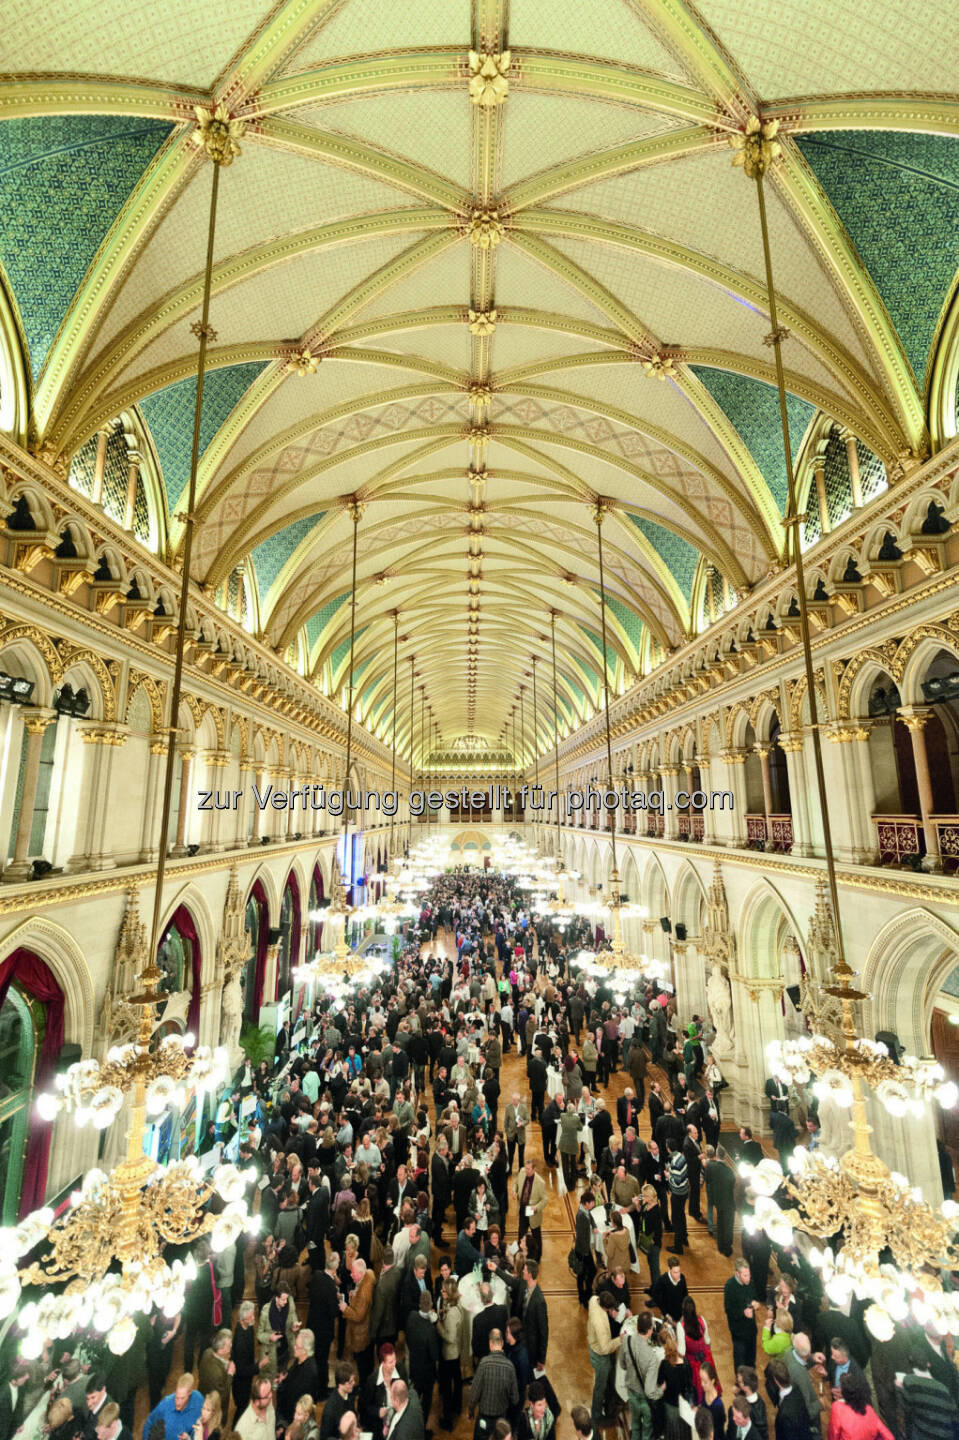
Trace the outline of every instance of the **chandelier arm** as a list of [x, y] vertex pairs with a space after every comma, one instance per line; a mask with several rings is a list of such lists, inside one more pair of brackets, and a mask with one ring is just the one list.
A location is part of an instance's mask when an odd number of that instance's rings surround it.
[[561, 854], [561, 826], [559, 776], [559, 722], [556, 647], [556, 610], [550, 610], [551, 629], [552, 670], [554, 705], [554, 748], [556, 807], [556, 834], [557, 856], [558, 861]]

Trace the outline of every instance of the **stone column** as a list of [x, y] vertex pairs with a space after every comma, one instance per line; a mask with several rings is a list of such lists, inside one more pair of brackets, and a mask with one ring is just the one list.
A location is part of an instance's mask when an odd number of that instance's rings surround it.
[[747, 753], [743, 750], [731, 749], [722, 752], [720, 757], [727, 768], [727, 784], [733, 795], [733, 808], [730, 818], [730, 833], [723, 843], [732, 848], [743, 848], [746, 844], [746, 795], [744, 769]]
[[855, 812], [858, 823], [861, 864], [878, 864], [878, 837], [872, 817], [876, 807], [875, 790], [871, 763], [870, 740], [871, 726], [860, 721], [853, 724], [853, 742], [851, 746], [858, 782], [858, 801]]
[[668, 839], [676, 839], [678, 835], [678, 813], [675, 807], [676, 797], [678, 790], [677, 779], [681, 768], [677, 765], [662, 765], [660, 771], [663, 782], [665, 810], [664, 815], [664, 836]]
[[114, 759], [117, 749], [124, 744], [127, 735], [113, 727], [92, 723], [80, 725], [83, 744], [90, 747], [85, 768], [80, 809], [81, 818], [77, 836], [77, 849], [67, 865], [72, 872], [115, 868], [115, 861], [110, 850], [108, 827], [111, 810], [111, 787]]
[[23, 711], [25, 757], [23, 765], [23, 777], [17, 827], [14, 843], [13, 859], [4, 872], [5, 878], [10, 880], [26, 878], [30, 873], [32, 868], [28, 858], [30, 839], [33, 821], [43, 737], [47, 727], [57, 719], [56, 711], [37, 708], [30, 708]]
[[934, 804], [924, 729], [931, 713], [928, 709], [913, 706], [899, 711], [899, 715], [910, 731], [926, 850], [925, 868], [937, 871], [941, 869], [941, 860], [938, 833], [933, 820]]
[[250, 802], [253, 807], [253, 830], [249, 842], [251, 846], [260, 844], [263, 832], [263, 822], [266, 811], [258, 806], [252, 792], [252, 785], [255, 783], [261, 794], [265, 792], [268, 781], [266, 768], [251, 771], [251, 785]]
[[162, 801], [162, 786], [167, 750], [167, 739], [161, 735], [151, 735], [149, 746], [149, 759], [141, 826], [140, 863], [153, 863], [158, 857], [158, 836], [160, 812]]
[[[296, 808], [291, 807], [288, 813], [288, 818], [286, 838], [292, 841], [294, 834], [298, 831], [305, 833], [307, 828], [305, 812], [300, 809], [301, 797], [297, 796]], [[302, 781], [293, 775], [291, 770], [286, 782], [288, 790], [292, 792], [302, 788]]]
[[861, 508], [863, 504], [863, 498], [857, 446], [855, 435], [847, 429], [841, 429], [840, 438], [845, 442], [847, 453], [847, 461], [852, 501], [854, 508]]
[[128, 457], [128, 472], [127, 491], [123, 521], [123, 529], [132, 531], [135, 523], [135, 507], [139, 473], [140, 455], [135, 449], [130, 449]]
[[814, 478], [820, 519], [821, 532], [824, 536], [830, 533], [831, 527], [828, 510], [825, 475], [826, 441], [819, 441], [813, 461]]
[[263, 1004], [275, 1004], [277, 982], [277, 970], [279, 943], [268, 946], [266, 951], [263, 988]]
[[793, 831], [793, 855], [808, 857], [814, 853], [808, 810], [809, 796], [806, 780], [806, 769], [803, 757], [803, 732], [780, 732], [779, 745], [786, 757]]
[[171, 854], [181, 857], [187, 853], [187, 833], [190, 801], [192, 790], [192, 782], [193, 762], [196, 752], [188, 747], [180, 747], [181, 765], [176, 838]]
[[770, 745], [756, 744], [753, 749], [760, 759], [764, 807], [767, 829], [767, 842], [771, 841], [772, 836], [771, 825], [771, 816], [773, 812], [772, 787], [770, 764]]
[[[230, 764], [232, 757], [228, 751], [215, 750], [206, 753], [204, 759], [208, 768], [207, 783], [211, 789], [222, 792], [225, 788], [224, 781], [227, 768]], [[204, 816], [206, 833], [204, 846], [215, 852], [224, 848], [222, 836], [224, 816], [232, 812], [214, 809], [208, 816]]]
[[97, 436], [97, 446], [91, 500], [98, 505], [102, 503], [102, 497], [108, 441], [111, 433], [111, 428], [108, 424], [99, 430]]

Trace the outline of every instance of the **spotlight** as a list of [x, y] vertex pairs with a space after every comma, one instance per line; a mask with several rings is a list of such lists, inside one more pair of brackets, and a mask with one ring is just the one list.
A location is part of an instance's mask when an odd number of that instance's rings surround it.
[[38, 880], [43, 878], [52, 872], [53, 868], [52, 863], [44, 859], [41, 858], [33, 860], [32, 864], [30, 880]]
[[35, 687], [35, 682], [19, 677], [15, 677], [5, 672], [0, 672], [0, 700], [6, 700], [21, 704], [28, 703]]

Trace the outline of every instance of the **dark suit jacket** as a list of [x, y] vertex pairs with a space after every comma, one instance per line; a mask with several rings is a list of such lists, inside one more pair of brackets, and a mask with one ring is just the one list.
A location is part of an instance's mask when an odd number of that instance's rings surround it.
[[314, 1356], [310, 1356], [301, 1363], [291, 1365], [286, 1379], [279, 1384], [276, 1396], [276, 1416], [287, 1424], [292, 1421], [296, 1405], [301, 1396], [308, 1395], [315, 1399], [322, 1388], [316, 1362]]
[[389, 1440], [423, 1440], [425, 1433], [425, 1427], [421, 1405], [415, 1392], [410, 1391], [407, 1405], [403, 1412], [390, 1433]]
[[641, 1111], [634, 1096], [632, 1103], [632, 1119], [627, 1120], [627, 1100], [625, 1096], [620, 1096], [616, 1101], [617, 1119], [621, 1131], [625, 1135], [626, 1128], [630, 1125], [635, 1129], [638, 1125], [638, 1119]]
[[594, 1139], [594, 1153], [600, 1153], [608, 1144], [613, 1131], [613, 1124], [612, 1117], [606, 1109], [597, 1110], [592, 1121], [592, 1127]]
[[307, 1321], [307, 1327], [313, 1331], [319, 1348], [335, 1334], [339, 1316], [337, 1287], [334, 1278], [323, 1270], [316, 1270], [311, 1277], [309, 1285], [309, 1303]]
[[495, 1303], [480, 1310], [474, 1318], [472, 1330], [472, 1349], [477, 1361], [489, 1353], [489, 1334], [495, 1328], [504, 1334], [509, 1316], [506, 1306]]
[[547, 1304], [541, 1288], [537, 1284], [530, 1294], [523, 1318], [525, 1335], [531, 1366], [545, 1366], [546, 1362], [549, 1329]]
[[785, 1397], [781, 1399], [776, 1413], [775, 1426], [775, 1440], [812, 1440], [812, 1432], [810, 1428], [808, 1413], [804, 1399], [794, 1386]]
[[435, 1324], [419, 1312], [409, 1314], [406, 1327], [406, 1339], [408, 1348], [411, 1384], [419, 1391], [426, 1390], [435, 1383], [440, 1356], [440, 1345]]
[[529, 1060], [527, 1066], [527, 1073], [531, 1092], [545, 1093], [547, 1079], [545, 1062], [533, 1055]]
[[[399, 1307], [400, 1325], [405, 1329], [409, 1316], [414, 1312], [418, 1312], [419, 1308], [421, 1291], [413, 1271], [405, 1273], [400, 1290]], [[429, 1270], [423, 1275], [427, 1293], [433, 1296], [433, 1286]]]

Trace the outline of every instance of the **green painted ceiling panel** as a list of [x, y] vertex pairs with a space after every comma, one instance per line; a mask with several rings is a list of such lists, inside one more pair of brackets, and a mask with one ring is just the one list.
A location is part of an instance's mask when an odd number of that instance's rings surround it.
[[[188, 483], [196, 396], [196, 378], [177, 382], [142, 399], [139, 403], [139, 409], [150, 430], [161, 466], [169, 510], [172, 514]], [[209, 370], [205, 376], [200, 437], [201, 456], [240, 399], [266, 366], [259, 361]]]
[[[787, 484], [778, 396], [774, 386], [731, 372], [695, 365], [690, 367], [714, 398], [737, 430], [754, 458], [782, 515], [786, 513]], [[817, 410], [807, 402], [789, 393], [787, 403], [792, 453], [795, 460], [808, 426]]]
[[663, 561], [688, 603], [691, 593], [693, 581], [701, 553], [687, 541], [670, 530], [633, 513], [630, 518]]
[[606, 595], [606, 605], [622, 627], [638, 654], [644, 632], [644, 623], [639, 615], [615, 596]]
[[[350, 647], [350, 638], [348, 634], [334, 650], [331, 657], [332, 668], [335, 675], [340, 664], [346, 661]], [[356, 630], [354, 640], [358, 641], [369, 626], [364, 626]], [[359, 671], [354, 666], [354, 678]]]
[[323, 518], [323, 513], [306, 517], [285, 527], [271, 536], [251, 552], [261, 598], [265, 596], [283, 567], [302, 541]]
[[921, 386], [937, 322], [959, 264], [959, 140], [931, 134], [853, 131], [820, 133], [797, 138], [797, 144], [825, 190], [864, 262], [896, 327]]
[[306, 623], [306, 629], [311, 648], [315, 645], [328, 623], [348, 598], [348, 594], [343, 594], [329, 602], [320, 610], [313, 614]]
[[167, 122], [114, 116], [55, 116], [5, 120], [0, 126], [0, 260], [10, 281], [25, 331], [34, 376], [39, 375], [59, 327], [99, 247], [132, 190], [173, 128]]

